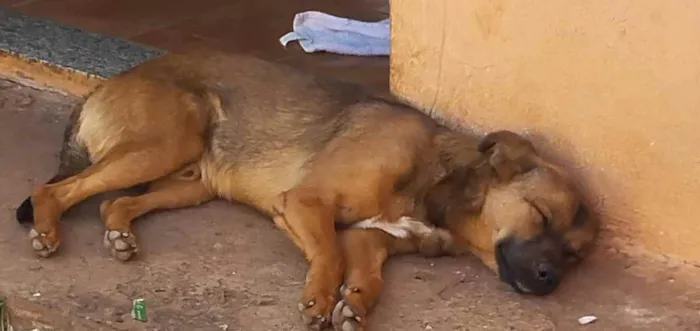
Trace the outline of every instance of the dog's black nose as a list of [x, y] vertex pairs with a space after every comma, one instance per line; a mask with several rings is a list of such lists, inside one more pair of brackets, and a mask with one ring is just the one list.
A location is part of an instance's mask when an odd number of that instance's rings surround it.
[[550, 286], [556, 286], [558, 282], [558, 278], [557, 273], [555, 268], [550, 262], [544, 262], [537, 265], [536, 270], [535, 269], [537, 279], [541, 282]]

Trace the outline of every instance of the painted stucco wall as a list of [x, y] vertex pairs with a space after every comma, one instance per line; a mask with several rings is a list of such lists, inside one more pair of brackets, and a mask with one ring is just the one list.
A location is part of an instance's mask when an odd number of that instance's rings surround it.
[[616, 236], [656, 253], [667, 254], [691, 261], [700, 261], [700, 0], [654, 0], [523, 0], [393, 0], [391, 4], [392, 33], [391, 82], [394, 93], [453, 122], [481, 131], [504, 128], [533, 135], [547, 153], [554, 154], [570, 165], [594, 197], [607, 229]]

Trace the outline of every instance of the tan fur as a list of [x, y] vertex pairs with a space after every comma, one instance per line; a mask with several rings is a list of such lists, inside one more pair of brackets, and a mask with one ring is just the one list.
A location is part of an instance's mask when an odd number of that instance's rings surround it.
[[[517, 290], [545, 293], [554, 287], [536, 289], [555, 272], [554, 268], [539, 281], [515, 269], [542, 260], [557, 268], [570, 256], [581, 255], [594, 239], [598, 222], [589, 214], [582, 213], [582, 200], [565, 171], [541, 159], [527, 140], [509, 131], [494, 132], [482, 139], [445, 128], [414, 108], [366, 94], [358, 87], [303, 74], [290, 68], [247, 57], [212, 54], [170, 54], [145, 63], [104, 83], [76, 110], [67, 129], [59, 170], [52, 181], [37, 188], [31, 198], [18, 209], [18, 220], [33, 218], [32, 245], [39, 255], [47, 256], [59, 246], [58, 222], [63, 211], [93, 194], [149, 183], [148, 191], [141, 196], [120, 198], [102, 203], [101, 213], [107, 229], [103, 243], [117, 259], [127, 260], [138, 250], [130, 222], [151, 210], [187, 207], [218, 198], [245, 203], [269, 215], [305, 254], [310, 266], [299, 309], [310, 327], [318, 329], [330, 324], [338, 330], [364, 330], [366, 319], [382, 289], [381, 266], [390, 255], [417, 252], [427, 255], [473, 253]], [[511, 254], [520, 247], [527, 255]]]

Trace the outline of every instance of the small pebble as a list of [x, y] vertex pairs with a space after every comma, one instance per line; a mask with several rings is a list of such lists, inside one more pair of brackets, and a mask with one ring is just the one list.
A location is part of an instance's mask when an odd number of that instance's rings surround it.
[[35, 292], [37, 293], [33, 293], [32, 296], [35, 297], [40, 297], [41, 295], [41, 293], [39, 292]]
[[433, 327], [429, 325], [426, 325], [425, 330], [433, 330]]
[[214, 249], [219, 250], [223, 248], [224, 246], [220, 243], [215, 243], [213, 246]]
[[227, 324], [226, 324], [219, 325], [219, 329], [220, 327], [223, 331], [227, 331], [229, 327]]
[[584, 325], [590, 324], [591, 323], [597, 320], [597, 317], [593, 316], [584, 316], [578, 319], [579, 324]]

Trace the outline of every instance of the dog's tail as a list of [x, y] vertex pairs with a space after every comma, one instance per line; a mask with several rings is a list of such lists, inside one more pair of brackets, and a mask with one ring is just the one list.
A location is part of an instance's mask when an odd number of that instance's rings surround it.
[[[76, 135], [79, 124], [79, 120], [82, 107], [82, 102], [73, 111], [70, 117], [69, 122], [64, 132], [63, 143], [60, 153], [60, 161], [58, 169], [56, 173], [46, 184], [51, 184], [59, 182], [82, 171], [91, 164], [87, 150], [83, 144], [76, 140]], [[33, 223], [34, 219], [34, 210], [31, 195], [22, 202], [16, 210], [16, 219], [21, 224]]]

